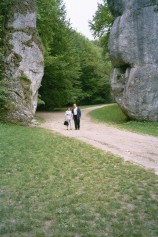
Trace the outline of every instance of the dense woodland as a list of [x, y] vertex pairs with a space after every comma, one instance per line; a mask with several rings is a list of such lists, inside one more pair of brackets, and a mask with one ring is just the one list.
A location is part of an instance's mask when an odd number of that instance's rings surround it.
[[[64, 5], [64, 1], [46, 0], [45, 1], [39, 0], [37, 1], [38, 9], [38, 18], [37, 23], [39, 32], [44, 46], [45, 60], [45, 72], [41, 88], [39, 92], [40, 98], [44, 103], [41, 109], [51, 110], [56, 107], [74, 103], [75, 102], [79, 104], [92, 104], [109, 102], [111, 100], [111, 96], [109, 82], [109, 78], [111, 70], [111, 64], [108, 58], [107, 50], [100, 47], [99, 41], [91, 42], [82, 35], [71, 28], [71, 22], [66, 21], [66, 10]], [[96, 36], [97, 31], [95, 28], [95, 17], [94, 20], [90, 25]]]
[[[41, 87], [39, 91], [39, 104], [38, 109], [52, 110], [55, 108], [74, 103], [80, 104], [90, 104], [107, 103], [112, 100], [110, 89], [109, 80], [112, 66], [108, 56], [107, 43], [109, 31], [113, 20], [105, 1], [101, 4], [98, 5], [98, 10], [90, 23], [91, 30], [98, 39], [92, 42], [79, 33], [72, 29], [71, 24], [66, 18], [66, 9], [63, 0], [36, 0], [37, 4], [37, 25], [43, 46], [45, 65], [44, 75]], [[1, 1], [0, 6], [0, 19], [1, 23], [0, 34], [0, 45], [3, 41], [3, 31], [5, 27], [5, 18], [10, 5], [15, 1], [13, 0], [9, 1]], [[6, 93], [1, 84], [0, 99], [0, 103], [4, 103]], [[3, 59], [3, 52], [0, 50], [0, 58]], [[3, 75], [1, 73], [1, 79], [0, 83], [2, 84]]]

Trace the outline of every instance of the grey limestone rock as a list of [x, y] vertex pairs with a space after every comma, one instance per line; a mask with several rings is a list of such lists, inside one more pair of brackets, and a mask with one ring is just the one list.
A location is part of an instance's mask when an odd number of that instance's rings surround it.
[[15, 0], [13, 5], [11, 6], [10, 13], [8, 19], [6, 33], [6, 43], [5, 76], [7, 81], [10, 100], [10, 109], [7, 114], [7, 120], [15, 122], [29, 123], [32, 119], [35, 113], [37, 105], [38, 94], [38, 90], [40, 86], [43, 75], [44, 65], [43, 51], [36, 27], [36, 13], [35, 2], [31, 0], [27, 0], [23, 1], [19, 0]]
[[109, 7], [110, 7], [115, 19], [110, 35], [109, 48], [110, 55], [114, 68], [111, 78], [111, 84], [114, 96], [117, 102], [128, 117], [133, 119], [142, 120], [158, 121], [158, 0], [108, 0]]

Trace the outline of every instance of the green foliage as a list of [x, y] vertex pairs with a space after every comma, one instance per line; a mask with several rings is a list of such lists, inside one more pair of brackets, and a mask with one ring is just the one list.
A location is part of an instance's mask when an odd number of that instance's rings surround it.
[[101, 80], [103, 83], [104, 81], [104, 85], [101, 85], [102, 90], [98, 93], [103, 96], [103, 89], [104, 91], [104, 96], [106, 93], [106, 97], [105, 101], [108, 102], [112, 102], [113, 100], [112, 96], [111, 95], [111, 91], [109, 79], [111, 74], [112, 68], [111, 59], [110, 61], [108, 50], [108, 44], [110, 32], [114, 19], [107, 4], [107, 0], [102, 0], [102, 3], [98, 3], [98, 8], [91, 22], [89, 22], [90, 28], [92, 31], [94, 35], [94, 36], [98, 38], [95, 42], [96, 45], [101, 48], [102, 55], [102, 59], [104, 62], [104, 78], [103, 76], [104, 80], [105, 81]]
[[0, 2], [0, 80], [2, 80], [3, 69], [4, 65], [3, 66], [4, 56], [4, 46], [3, 42], [4, 38], [3, 39], [4, 35], [4, 28], [5, 20], [6, 10], [6, 6], [4, 1]]
[[45, 103], [45, 105], [38, 107], [40, 108], [48, 110], [74, 103], [83, 104], [92, 104], [108, 102], [111, 98], [110, 94], [109, 77], [109, 73], [107, 73], [106, 65], [110, 64], [105, 64], [102, 55], [102, 50], [93, 42], [91, 42], [83, 36], [71, 29], [71, 25], [65, 20], [65, 6], [62, 1], [48, 0], [43, 1], [39, 0], [37, 1], [38, 9], [38, 19], [37, 23], [40, 35], [43, 43], [45, 56], [45, 71], [40, 91], [41, 98]]
[[80, 68], [78, 60], [78, 55], [76, 54], [76, 50], [73, 46], [72, 39], [72, 32], [70, 28], [69, 24], [65, 19], [65, 7], [62, 1], [38, 1], [38, 27], [41, 38], [44, 46], [45, 58], [45, 72], [42, 84], [40, 91], [41, 97], [45, 104], [44, 109], [51, 110], [55, 107], [59, 107], [68, 103], [72, 103], [76, 100], [76, 96], [80, 90], [79, 85], [78, 79], [80, 74]]
[[99, 37], [99, 41], [100, 45], [103, 49], [104, 56], [105, 55], [107, 55], [108, 51], [108, 44], [110, 32], [112, 25], [114, 21], [114, 18], [108, 7], [107, 2], [107, 0], [102, 0], [102, 3], [98, 3], [98, 8], [94, 16], [92, 21], [90, 22], [89, 23], [91, 29], [95, 37]]
[[50, 44], [51, 44], [54, 38], [55, 33], [55, 29], [56, 29], [59, 23], [61, 15], [60, 8], [59, 1], [51, 0], [36, 0], [37, 4], [37, 25], [40, 36], [44, 47], [45, 54], [46, 56], [49, 55], [50, 48]]
[[5, 107], [8, 95], [7, 91], [7, 87], [4, 81], [2, 79], [0, 82], [0, 109], [2, 113], [2, 110], [7, 109]]
[[4, 57], [5, 49], [4, 51], [5, 43], [7, 42], [4, 42], [5, 32], [6, 22], [8, 15], [9, 9], [10, 11], [10, 7], [13, 3], [13, 0], [1, 0], [0, 3], [0, 79], [2, 79], [2, 74], [4, 70], [3, 68], [4, 66]]
[[0, 3], [0, 119], [2, 119], [3, 115], [3, 111], [4, 113], [7, 109], [8, 103], [8, 95], [7, 84], [5, 79], [4, 72], [5, 64], [4, 66], [5, 48], [5, 30], [5, 26], [8, 12], [13, 1], [14, 0], [1, 0]]
[[112, 26], [114, 19], [107, 4], [107, 0], [102, 0], [102, 3], [98, 3], [98, 8], [94, 16], [92, 21], [90, 22], [89, 22], [91, 29], [96, 37], [100, 37], [110, 32], [110, 30]]
[[140, 122], [136, 121], [129, 121], [117, 104], [113, 104], [115, 105], [109, 105], [103, 108], [92, 111], [90, 114], [92, 117], [93, 118], [99, 121], [104, 122], [110, 124], [114, 126], [118, 126], [120, 128], [135, 132], [145, 134], [156, 136], [158, 136], [158, 122], [148, 122], [144, 121]]
[[[52, 110], [52, 109], [74, 103], [85, 104], [93, 104], [109, 102], [111, 100], [109, 78], [111, 66], [106, 56], [102, 57], [102, 50], [95, 42], [91, 42], [83, 36], [71, 29], [71, 25], [66, 19], [66, 12], [64, 2], [61, 0], [36, 0], [37, 8], [37, 27], [42, 41], [45, 60], [45, 71], [44, 76], [40, 90], [40, 94], [39, 105], [47, 110]], [[3, 66], [4, 49], [3, 45], [5, 24], [9, 8], [14, 2], [14, 0], [8, 1], [2, 0], [0, 4], [0, 56], [0, 80], [4, 79], [3, 71]], [[7, 94], [5, 88], [1, 86], [6, 84], [1, 83], [0, 100], [1, 105], [5, 105], [5, 100], [7, 103]], [[16, 59], [18, 64], [18, 56]]]
[[102, 3], [98, 3], [98, 8], [94, 16], [92, 21], [88, 24], [90, 24], [90, 27], [95, 37], [99, 37], [100, 39], [100, 44], [104, 51], [104, 53], [105, 55], [108, 51], [108, 44], [109, 36], [112, 25], [114, 21], [114, 17], [113, 17], [107, 4], [107, 0], [102, 0]]
[[138, 236], [158, 237], [158, 231], [157, 225], [158, 215], [158, 178], [153, 172], [144, 170], [142, 167], [123, 161], [122, 159], [106, 153], [73, 139], [62, 137], [42, 129], [0, 124], [0, 133], [3, 138], [0, 143], [1, 177], [0, 181], [1, 185], [1, 237], [6, 236], [35, 236], [58, 236], [62, 237], [71, 236], [105, 236], [105, 232], [109, 236], [113, 237], [126, 236], [131, 237]]
[[94, 104], [103, 103], [107, 102], [111, 100], [110, 92], [109, 79], [109, 75], [107, 62], [104, 62], [104, 59], [102, 55], [102, 49], [95, 44], [95, 43], [88, 40], [83, 36], [78, 33], [74, 33], [74, 41], [80, 61], [81, 73], [80, 79], [81, 83], [82, 93], [78, 99], [79, 103], [82, 104]]

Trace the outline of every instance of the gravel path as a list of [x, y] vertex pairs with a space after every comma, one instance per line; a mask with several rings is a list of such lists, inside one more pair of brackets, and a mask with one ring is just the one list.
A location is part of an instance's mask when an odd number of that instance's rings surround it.
[[69, 137], [73, 137], [79, 140], [83, 141], [103, 150], [110, 152], [124, 158], [124, 160], [128, 160], [143, 166], [146, 168], [153, 169], [157, 175], [158, 173], [158, 138], [152, 136], [142, 135], [130, 132], [117, 129], [118, 128], [111, 127], [105, 124], [99, 123], [92, 121], [88, 114], [91, 110], [101, 107], [100, 106], [94, 107], [83, 109], [82, 108], [81, 129], [79, 130], [67, 130], [63, 124], [64, 118], [64, 112], [58, 112], [46, 113], [40, 112], [36, 115], [43, 118], [47, 121], [39, 126], [45, 128], [46, 128], [60, 133], [64, 135]]

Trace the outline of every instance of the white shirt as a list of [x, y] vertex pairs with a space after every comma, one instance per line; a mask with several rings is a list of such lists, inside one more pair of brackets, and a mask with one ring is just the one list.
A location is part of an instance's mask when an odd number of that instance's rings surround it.
[[74, 108], [73, 112], [74, 110], [74, 115], [77, 115], [77, 108], [78, 107]]
[[69, 110], [68, 109], [65, 113], [66, 120], [71, 120], [72, 118], [72, 112]]

